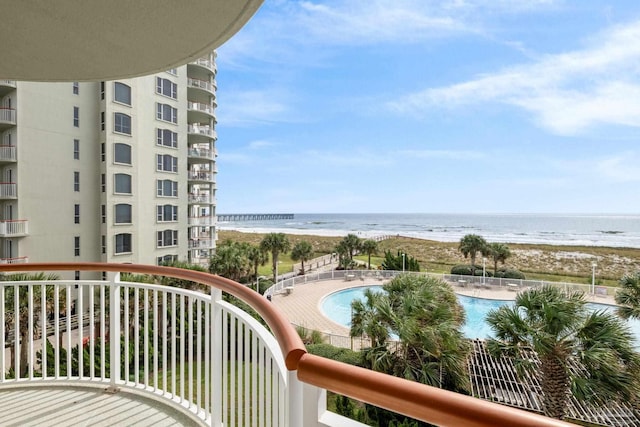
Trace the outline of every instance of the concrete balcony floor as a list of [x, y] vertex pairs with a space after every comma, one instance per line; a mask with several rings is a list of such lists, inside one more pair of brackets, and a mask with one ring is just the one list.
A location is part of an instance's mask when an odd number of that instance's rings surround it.
[[169, 406], [155, 400], [124, 390], [114, 394], [106, 392], [104, 386], [72, 387], [74, 386], [37, 386], [15, 387], [4, 389], [0, 388], [0, 417], [2, 426], [195, 426], [200, 425], [191, 418]]

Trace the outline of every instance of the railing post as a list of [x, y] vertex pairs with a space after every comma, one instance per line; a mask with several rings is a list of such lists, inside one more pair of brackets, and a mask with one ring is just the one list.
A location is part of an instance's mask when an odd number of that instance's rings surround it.
[[222, 373], [223, 340], [222, 327], [223, 312], [219, 303], [222, 299], [222, 290], [211, 287], [211, 316], [209, 330], [211, 346], [211, 352], [210, 356], [211, 360], [210, 366], [211, 372], [211, 427], [221, 427], [223, 418], [222, 395], [222, 386], [223, 382]]
[[120, 352], [120, 286], [120, 274], [118, 271], [111, 283], [109, 294], [109, 331], [110, 353], [110, 383], [109, 392], [114, 393], [118, 391], [117, 385], [120, 380], [120, 361], [121, 357]]
[[287, 426], [291, 427], [304, 426], [303, 417], [304, 412], [303, 385], [297, 378], [297, 371], [288, 371], [288, 377], [287, 381], [288, 385], [288, 414], [289, 414]]

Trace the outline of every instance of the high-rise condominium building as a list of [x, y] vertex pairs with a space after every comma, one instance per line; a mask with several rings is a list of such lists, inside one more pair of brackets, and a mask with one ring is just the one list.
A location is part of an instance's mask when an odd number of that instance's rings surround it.
[[177, 259], [205, 265], [215, 244], [216, 72], [214, 52], [187, 65], [158, 74], [124, 80], [100, 82], [38, 83], [0, 80], [0, 263], [85, 261], [152, 264]]

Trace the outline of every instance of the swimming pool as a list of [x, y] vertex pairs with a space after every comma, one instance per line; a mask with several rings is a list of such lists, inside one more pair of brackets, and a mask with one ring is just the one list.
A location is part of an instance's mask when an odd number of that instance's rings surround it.
[[[508, 300], [492, 300], [461, 295], [457, 295], [459, 301], [465, 310], [466, 316], [466, 322], [462, 329], [464, 334], [468, 338], [478, 338], [485, 339], [492, 335], [491, 327], [485, 322], [485, 317], [490, 310], [512, 303]], [[364, 289], [370, 289], [382, 292], [382, 286], [376, 285], [370, 285], [351, 288], [335, 292], [324, 298], [321, 303], [321, 309], [324, 315], [334, 321], [346, 327], [350, 327], [351, 319], [351, 302], [356, 299], [364, 299]], [[634, 320], [627, 321], [636, 337], [636, 344], [640, 347], [640, 320]], [[594, 310], [601, 309], [609, 311], [615, 310], [614, 306], [602, 304], [588, 303], [587, 305]]]

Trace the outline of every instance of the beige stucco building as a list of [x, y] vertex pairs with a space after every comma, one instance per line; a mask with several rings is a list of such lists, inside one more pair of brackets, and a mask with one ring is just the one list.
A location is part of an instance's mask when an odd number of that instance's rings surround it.
[[97, 82], [42, 83], [0, 80], [0, 263], [47, 262], [102, 262], [156, 264], [173, 259], [206, 264], [215, 244], [216, 71], [215, 52], [186, 65], [153, 75], [113, 81]]

